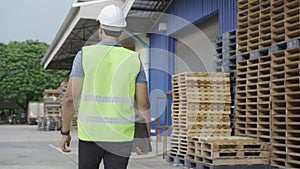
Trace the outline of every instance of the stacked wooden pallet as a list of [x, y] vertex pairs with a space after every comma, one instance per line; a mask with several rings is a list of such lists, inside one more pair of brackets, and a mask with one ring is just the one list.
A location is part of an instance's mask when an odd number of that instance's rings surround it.
[[46, 130], [57, 130], [61, 128], [61, 98], [62, 100], [61, 94], [61, 90], [57, 89], [55, 90], [47, 89], [45, 90], [44, 91], [44, 107], [43, 128]]
[[187, 154], [188, 144], [188, 140], [195, 136], [228, 136], [231, 134], [229, 113], [230, 115], [230, 103], [231, 103], [229, 73], [202, 73], [198, 72], [196, 73], [186, 73], [174, 75], [172, 80], [173, 86], [173, 94], [172, 115], [173, 129], [171, 139], [171, 147], [170, 155], [185, 158]]
[[300, 128], [298, 124], [300, 121], [299, 109], [300, 101], [300, 83], [299, 79], [300, 73], [300, 38], [287, 43], [280, 42], [276, 47], [277, 51], [269, 47], [268, 56], [239, 61], [237, 67], [237, 89], [236, 130], [236, 134], [240, 136], [249, 136], [257, 138], [262, 141], [271, 143], [271, 165], [276, 167], [293, 168], [300, 165], [298, 158], [300, 154], [299, 140], [300, 140], [298, 128]]
[[52, 90], [46, 89], [44, 92], [44, 117], [55, 116], [61, 116], [61, 91], [59, 90]]
[[283, 41], [285, 41], [296, 38], [300, 36], [300, 32], [299, 28], [300, 24], [299, 18], [300, 8], [300, 4], [298, 0], [273, 0], [272, 5], [271, 12], [272, 10], [272, 31], [273, 43], [277, 43]]
[[271, 102], [270, 97], [270, 82], [271, 76], [270, 72], [271, 64], [271, 56], [263, 56], [265, 57], [255, 58], [238, 62], [237, 75], [237, 80], [236, 113], [236, 134], [240, 136], [251, 136], [256, 137], [260, 139], [260, 141], [270, 142], [271, 126], [270, 119], [271, 113], [270, 106]]
[[271, 31], [271, 4], [270, 0], [254, 0], [250, 1], [246, 0], [239, 0], [238, 3], [238, 53], [243, 53], [248, 52], [259, 49], [265, 48], [271, 46], [272, 42]]
[[300, 92], [299, 77], [300, 65], [299, 67], [300, 25], [300, 0], [254, 0], [250, 1], [244, 0], [238, 0], [238, 44], [237, 69], [236, 104], [236, 134], [242, 136], [249, 136], [258, 138], [259, 140], [271, 143], [271, 165], [280, 168], [299, 168], [300, 164], [299, 159], [300, 153], [300, 149], [299, 145], [300, 141], [299, 125], [300, 119], [299, 113], [300, 107], [299, 96]]
[[300, 82], [299, 78], [300, 74], [300, 47], [293, 48], [276, 52], [272, 54], [272, 87], [271, 94], [272, 104], [272, 134], [271, 138], [272, 154], [272, 159], [271, 164], [276, 167], [297, 168], [300, 166], [299, 158], [300, 154], [300, 123]]
[[231, 31], [223, 33], [222, 36], [218, 37], [214, 42], [214, 46], [216, 51], [216, 59], [217, 66], [216, 68], [217, 72], [234, 72], [236, 69], [236, 41], [237, 37], [236, 34], [236, 30], [231, 30]]
[[269, 145], [268, 143], [259, 142], [257, 139], [248, 137], [227, 136], [223, 136], [219, 137], [211, 137], [207, 138], [199, 137], [194, 137], [188, 141], [188, 159], [193, 163], [201, 163], [209, 165], [220, 166], [232, 165], [230, 166], [238, 165], [252, 165], [256, 164], [267, 165], [269, 164], [269, 153], [268, 149]]
[[232, 30], [222, 34], [222, 36], [217, 37], [215, 41], [214, 40], [214, 45], [216, 52], [215, 54], [216, 58], [216, 70], [217, 72], [221, 72], [230, 73], [230, 83], [231, 101], [232, 99], [231, 106], [231, 116], [230, 114], [231, 122], [231, 128], [235, 129], [234, 128], [235, 118], [235, 99], [236, 79], [236, 54], [237, 32], [236, 30]]
[[244, 53], [260, 49], [267, 48], [274, 44], [281, 42], [290, 40], [299, 37], [300, 33], [300, 21], [299, 17], [300, 5], [299, 0], [250, 0], [252, 1], [244, 0], [239, 0], [238, 3], [238, 53]]

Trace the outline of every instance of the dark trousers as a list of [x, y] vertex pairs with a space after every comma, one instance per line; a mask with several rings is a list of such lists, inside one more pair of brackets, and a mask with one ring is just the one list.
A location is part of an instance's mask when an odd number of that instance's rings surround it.
[[121, 143], [112, 143], [90, 142], [79, 140], [79, 159], [78, 157], [79, 165], [79, 169], [99, 169], [99, 166], [103, 158], [103, 160], [105, 169], [126, 169], [127, 167], [129, 158], [131, 151], [130, 145], [132, 145], [132, 143], [131, 142]]

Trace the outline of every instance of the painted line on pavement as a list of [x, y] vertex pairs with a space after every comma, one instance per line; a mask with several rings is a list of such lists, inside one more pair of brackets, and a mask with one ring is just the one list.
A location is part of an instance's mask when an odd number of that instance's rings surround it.
[[75, 164], [78, 165], [78, 162], [77, 162], [67, 155], [71, 154], [75, 154], [75, 152], [70, 152], [66, 153], [61, 150], [60, 148], [55, 146], [51, 144], [49, 144], [50, 147], [56, 150], [64, 155], [64, 157], [65, 157], [70, 160]]

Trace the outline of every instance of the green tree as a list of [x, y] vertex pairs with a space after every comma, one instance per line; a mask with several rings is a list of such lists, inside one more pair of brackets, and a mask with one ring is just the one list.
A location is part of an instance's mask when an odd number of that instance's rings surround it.
[[46, 89], [54, 89], [58, 88], [61, 82], [66, 81], [68, 77], [68, 71], [48, 70], [44, 70], [40, 62], [48, 47], [49, 46], [45, 43], [29, 40], [24, 42], [12, 42], [7, 45], [0, 43], [0, 77], [1, 81], [0, 86], [0, 98], [9, 99], [16, 99], [19, 107], [25, 112], [27, 117], [28, 104], [30, 100], [34, 100], [39, 101], [43, 99], [43, 91]]

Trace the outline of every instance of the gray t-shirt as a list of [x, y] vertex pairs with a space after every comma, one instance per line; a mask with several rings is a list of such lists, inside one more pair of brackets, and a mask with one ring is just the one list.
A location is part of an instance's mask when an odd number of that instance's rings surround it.
[[[75, 57], [70, 75], [70, 77], [84, 77], [84, 73], [82, 63], [82, 53], [80, 50]], [[147, 81], [145, 73], [141, 61], [140, 67], [140, 71], [136, 79], [136, 83], [147, 83]], [[104, 45], [113, 46], [117, 46], [121, 47], [121, 44], [117, 42], [103, 41], [102, 41], [97, 44]]]

